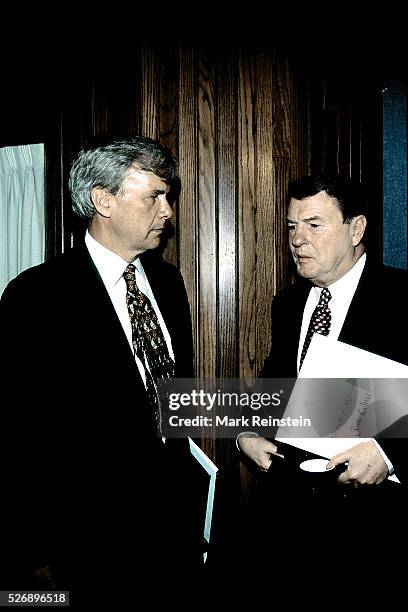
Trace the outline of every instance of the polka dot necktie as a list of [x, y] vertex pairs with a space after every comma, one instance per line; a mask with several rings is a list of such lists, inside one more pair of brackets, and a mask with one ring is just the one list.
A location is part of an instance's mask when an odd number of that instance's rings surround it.
[[329, 334], [331, 322], [331, 312], [328, 306], [328, 303], [332, 297], [328, 287], [324, 287], [321, 292], [319, 301], [315, 309], [312, 314], [302, 350], [300, 362], [300, 368], [301, 368], [306, 354], [311, 342], [312, 337], [315, 332], [325, 336]]
[[126, 301], [132, 329], [132, 342], [135, 353], [144, 366], [146, 377], [146, 389], [150, 404], [153, 410], [157, 426], [160, 428], [160, 410], [157, 389], [157, 381], [162, 378], [170, 378], [175, 376], [175, 364], [169, 353], [167, 345], [155, 311], [149, 299], [137, 288], [135, 273], [135, 267], [132, 263], [126, 267], [123, 275], [127, 285]]

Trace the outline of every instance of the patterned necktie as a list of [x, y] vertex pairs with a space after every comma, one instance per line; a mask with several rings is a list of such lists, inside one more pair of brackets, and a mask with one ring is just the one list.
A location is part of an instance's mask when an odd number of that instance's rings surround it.
[[162, 378], [170, 378], [175, 376], [175, 364], [169, 353], [168, 348], [155, 311], [149, 299], [137, 287], [135, 275], [135, 267], [132, 263], [126, 267], [123, 275], [127, 286], [126, 301], [132, 329], [132, 342], [135, 353], [144, 366], [146, 377], [146, 388], [149, 400], [153, 410], [157, 426], [160, 428], [160, 409], [157, 391], [157, 381]]
[[331, 314], [328, 303], [332, 297], [328, 287], [324, 287], [321, 292], [319, 301], [315, 309], [312, 314], [301, 354], [300, 367], [301, 368], [312, 338], [314, 333], [318, 333], [322, 335], [327, 336], [329, 333], [331, 322]]

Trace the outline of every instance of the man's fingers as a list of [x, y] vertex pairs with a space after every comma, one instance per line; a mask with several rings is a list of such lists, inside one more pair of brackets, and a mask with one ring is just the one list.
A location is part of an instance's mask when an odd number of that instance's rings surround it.
[[338, 480], [339, 483], [346, 484], [350, 482], [351, 482], [352, 478], [351, 477], [350, 471], [347, 469], [339, 475]]
[[338, 454], [332, 457], [326, 467], [326, 469], [330, 469], [342, 463], [343, 463], [347, 462], [350, 458], [350, 453], [347, 451]]
[[277, 457], [279, 461], [283, 458], [283, 455], [277, 452], [279, 448], [273, 443], [263, 438], [250, 436], [242, 436], [238, 442], [241, 449], [257, 466], [261, 471], [268, 471], [269, 468], [272, 462], [273, 457]]
[[270, 459], [268, 459], [264, 461], [263, 460], [261, 464], [259, 464], [259, 468], [263, 471], [267, 472], [272, 462]]
[[268, 441], [265, 441], [268, 443], [264, 445], [264, 450], [272, 455], [277, 457], [284, 458], [284, 455], [280, 453], [276, 452], [278, 451], [278, 447], [273, 443]]
[[263, 449], [267, 452], [274, 454], [276, 453], [278, 449], [276, 445], [273, 443], [269, 441], [265, 440], [264, 443]]
[[264, 471], [268, 471], [269, 468], [273, 462], [274, 457], [278, 457], [282, 459], [284, 459], [284, 455], [281, 454], [276, 452], [272, 452], [268, 451], [270, 452], [266, 452], [265, 460], [263, 460], [261, 465], [260, 466]]

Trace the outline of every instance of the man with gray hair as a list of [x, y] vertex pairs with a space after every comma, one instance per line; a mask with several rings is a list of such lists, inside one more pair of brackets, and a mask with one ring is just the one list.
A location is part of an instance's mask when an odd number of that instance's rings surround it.
[[3, 470], [24, 495], [16, 495], [9, 506], [10, 549], [20, 550], [14, 562], [4, 553], [0, 566], [2, 587], [25, 587], [14, 578], [19, 569], [50, 564], [56, 587], [111, 585], [132, 589], [142, 586], [144, 575], [167, 575], [171, 567], [199, 565], [199, 538], [194, 519], [196, 512], [191, 486], [192, 462], [187, 441], [163, 440], [157, 430], [160, 419], [156, 384], [160, 378], [193, 376], [192, 339], [189, 306], [182, 277], [176, 269], [153, 254], [172, 215], [168, 192], [178, 184], [178, 164], [167, 149], [149, 138], [136, 136], [119, 140], [99, 141], [83, 148], [73, 162], [69, 182], [74, 212], [89, 223], [83, 244], [39, 266], [23, 272], [7, 286], [1, 301], [1, 333], [6, 369], [4, 380], [16, 404], [7, 416], [6, 431], [20, 431], [18, 443], [5, 444]]

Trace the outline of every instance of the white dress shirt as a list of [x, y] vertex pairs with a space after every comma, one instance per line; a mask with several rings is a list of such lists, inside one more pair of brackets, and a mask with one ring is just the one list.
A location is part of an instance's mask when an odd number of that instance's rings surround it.
[[[333, 339], [337, 340], [339, 336], [345, 320], [347, 313], [356, 290], [366, 262], [366, 254], [364, 253], [347, 273], [338, 280], [329, 286], [331, 298], [328, 304], [331, 314], [331, 323], [328, 335]], [[304, 309], [301, 330], [299, 341], [297, 360], [297, 370], [299, 370], [301, 355], [304, 343], [312, 314], [319, 301], [322, 287], [311, 287]]]
[[[131, 324], [126, 302], [126, 282], [123, 276], [124, 271], [128, 264], [128, 262], [95, 240], [87, 231], [85, 237], [85, 244], [96, 267], [101, 277], [126, 336], [133, 353], [139, 371], [146, 387], [146, 376], [143, 364], [135, 354], [132, 343], [132, 333]], [[139, 289], [142, 293], [148, 297], [157, 316], [171, 357], [174, 361], [174, 354], [170, 336], [154, 296], [141, 262], [138, 257], [132, 262], [135, 267], [136, 282]]]

